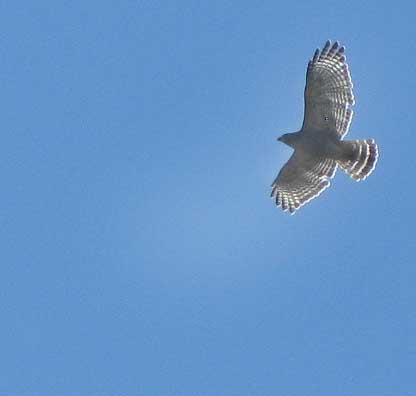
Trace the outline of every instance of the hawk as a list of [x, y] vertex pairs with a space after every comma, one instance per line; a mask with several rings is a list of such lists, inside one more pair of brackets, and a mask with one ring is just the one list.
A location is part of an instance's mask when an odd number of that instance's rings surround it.
[[301, 130], [297, 132], [284, 134], [277, 139], [294, 149], [292, 156], [282, 168], [272, 185], [271, 196], [275, 198], [276, 204], [292, 214], [303, 205], [316, 197], [330, 185], [330, 181], [339, 166], [351, 177], [357, 181], [364, 180], [373, 170], [376, 164], [378, 156], [378, 147], [373, 139], [357, 140], [342, 140], [348, 131], [352, 118], [353, 112], [351, 107], [354, 103], [353, 86], [345, 55], [345, 47], [336, 42], [332, 45], [328, 39], [321, 51], [317, 49], [308, 64], [306, 78], [306, 84], [304, 94], [304, 118]]

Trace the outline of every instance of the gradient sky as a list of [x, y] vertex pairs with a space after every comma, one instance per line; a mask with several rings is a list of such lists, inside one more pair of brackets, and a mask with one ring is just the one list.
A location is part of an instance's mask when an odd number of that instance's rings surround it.
[[[46, 1], [0, 2], [1, 113], [0, 220], [1, 261], [0, 272], [0, 396], [17, 396], [411, 396], [416, 395], [416, 300], [415, 175], [416, 9], [412, 2], [246, 1]], [[269, 197], [271, 182], [292, 151], [275, 139], [280, 134], [297, 130], [302, 123], [304, 78], [308, 59], [327, 38], [345, 43], [357, 99], [349, 138], [375, 138], [381, 147], [377, 170], [364, 182], [358, 184], [339, 171], [330, 188], [292, 217], [275, 207]]]

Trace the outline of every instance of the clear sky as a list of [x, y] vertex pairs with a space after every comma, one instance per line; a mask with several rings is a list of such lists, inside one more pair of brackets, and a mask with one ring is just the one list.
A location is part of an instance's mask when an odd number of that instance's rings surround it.
[[[1, 138], [0, 153], [0, 260], [0, 396], [415, 396], [416, 330], [415, 147], [416, 35], [414, 2], [244, 1], [37, 1], [0, 3]], [[292, 217], [275, 207], [269, 196], [271, 182], [292, 151], [275, 138], [301, 128], [305, 72], [308, 59], [328, 38], [345, 44], [356, 95], [355, 114], [348, 138], [375, 138], [381, 147], [377, 170], [364, 182], [358, 184], [339, 171], [330, 188]]]

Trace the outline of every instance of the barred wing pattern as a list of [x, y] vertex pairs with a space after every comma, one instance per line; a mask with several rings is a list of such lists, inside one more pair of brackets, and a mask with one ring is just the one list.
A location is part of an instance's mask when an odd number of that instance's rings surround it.
[[317, 196], [331, 184], [329, 180], [333, 177], [337, 168], [337, 164], [334, 160], [322, 158], [310, 157], [299, 151], [295, 151], [279, 173], [272, 185], [272, 191], [271, 196], [275, 198], [277, 206], [281, 206], [284, 211], [288, 210], [292, 214], [298, 209], [306, 203]]
[[347, 133], [352, 119], [353, 112], [350, 107], [354, 104], [353, 86], [345, 55], [345, 46], [340, 46], [336, 41], [331, 47], [331, 42], [328, 40], [321, 52], [317, 49], [308, 64], [304, 97], [305, 101], [305, 109], [304, 120], [302, 129], [305, 131], [318, 129], [320, 130], [325, 129], [332, 133], [337, 134], [341, 139]]

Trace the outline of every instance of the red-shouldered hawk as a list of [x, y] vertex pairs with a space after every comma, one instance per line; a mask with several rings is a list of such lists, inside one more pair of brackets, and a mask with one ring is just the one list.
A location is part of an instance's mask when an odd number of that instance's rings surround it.
[[276, 205], [293, 214], [297, 209], [317, 196], [330, 185], [330, 180], [334, 175], [338, 165], [351, 177], [357, 181], [364, 180], [374, 169], [378, 156], [378, 147], [373, 139], [359, 140], [342, 140], [348, 131], [353, 113], [351, 107], [354, 103], [353, 87], [345, 55], [345, 46], [339, 46], [337, 41], [331, 46], [329, 39], [322, 50], [317, 49], [308, 64], [304, 97], [305, 105], [303, 126], [300, 131], [283, 135], [278, 140], [294, 148], [294, 152], [288, 161], [282, 168], [272, 185], [271, 197], [275, 197]]

